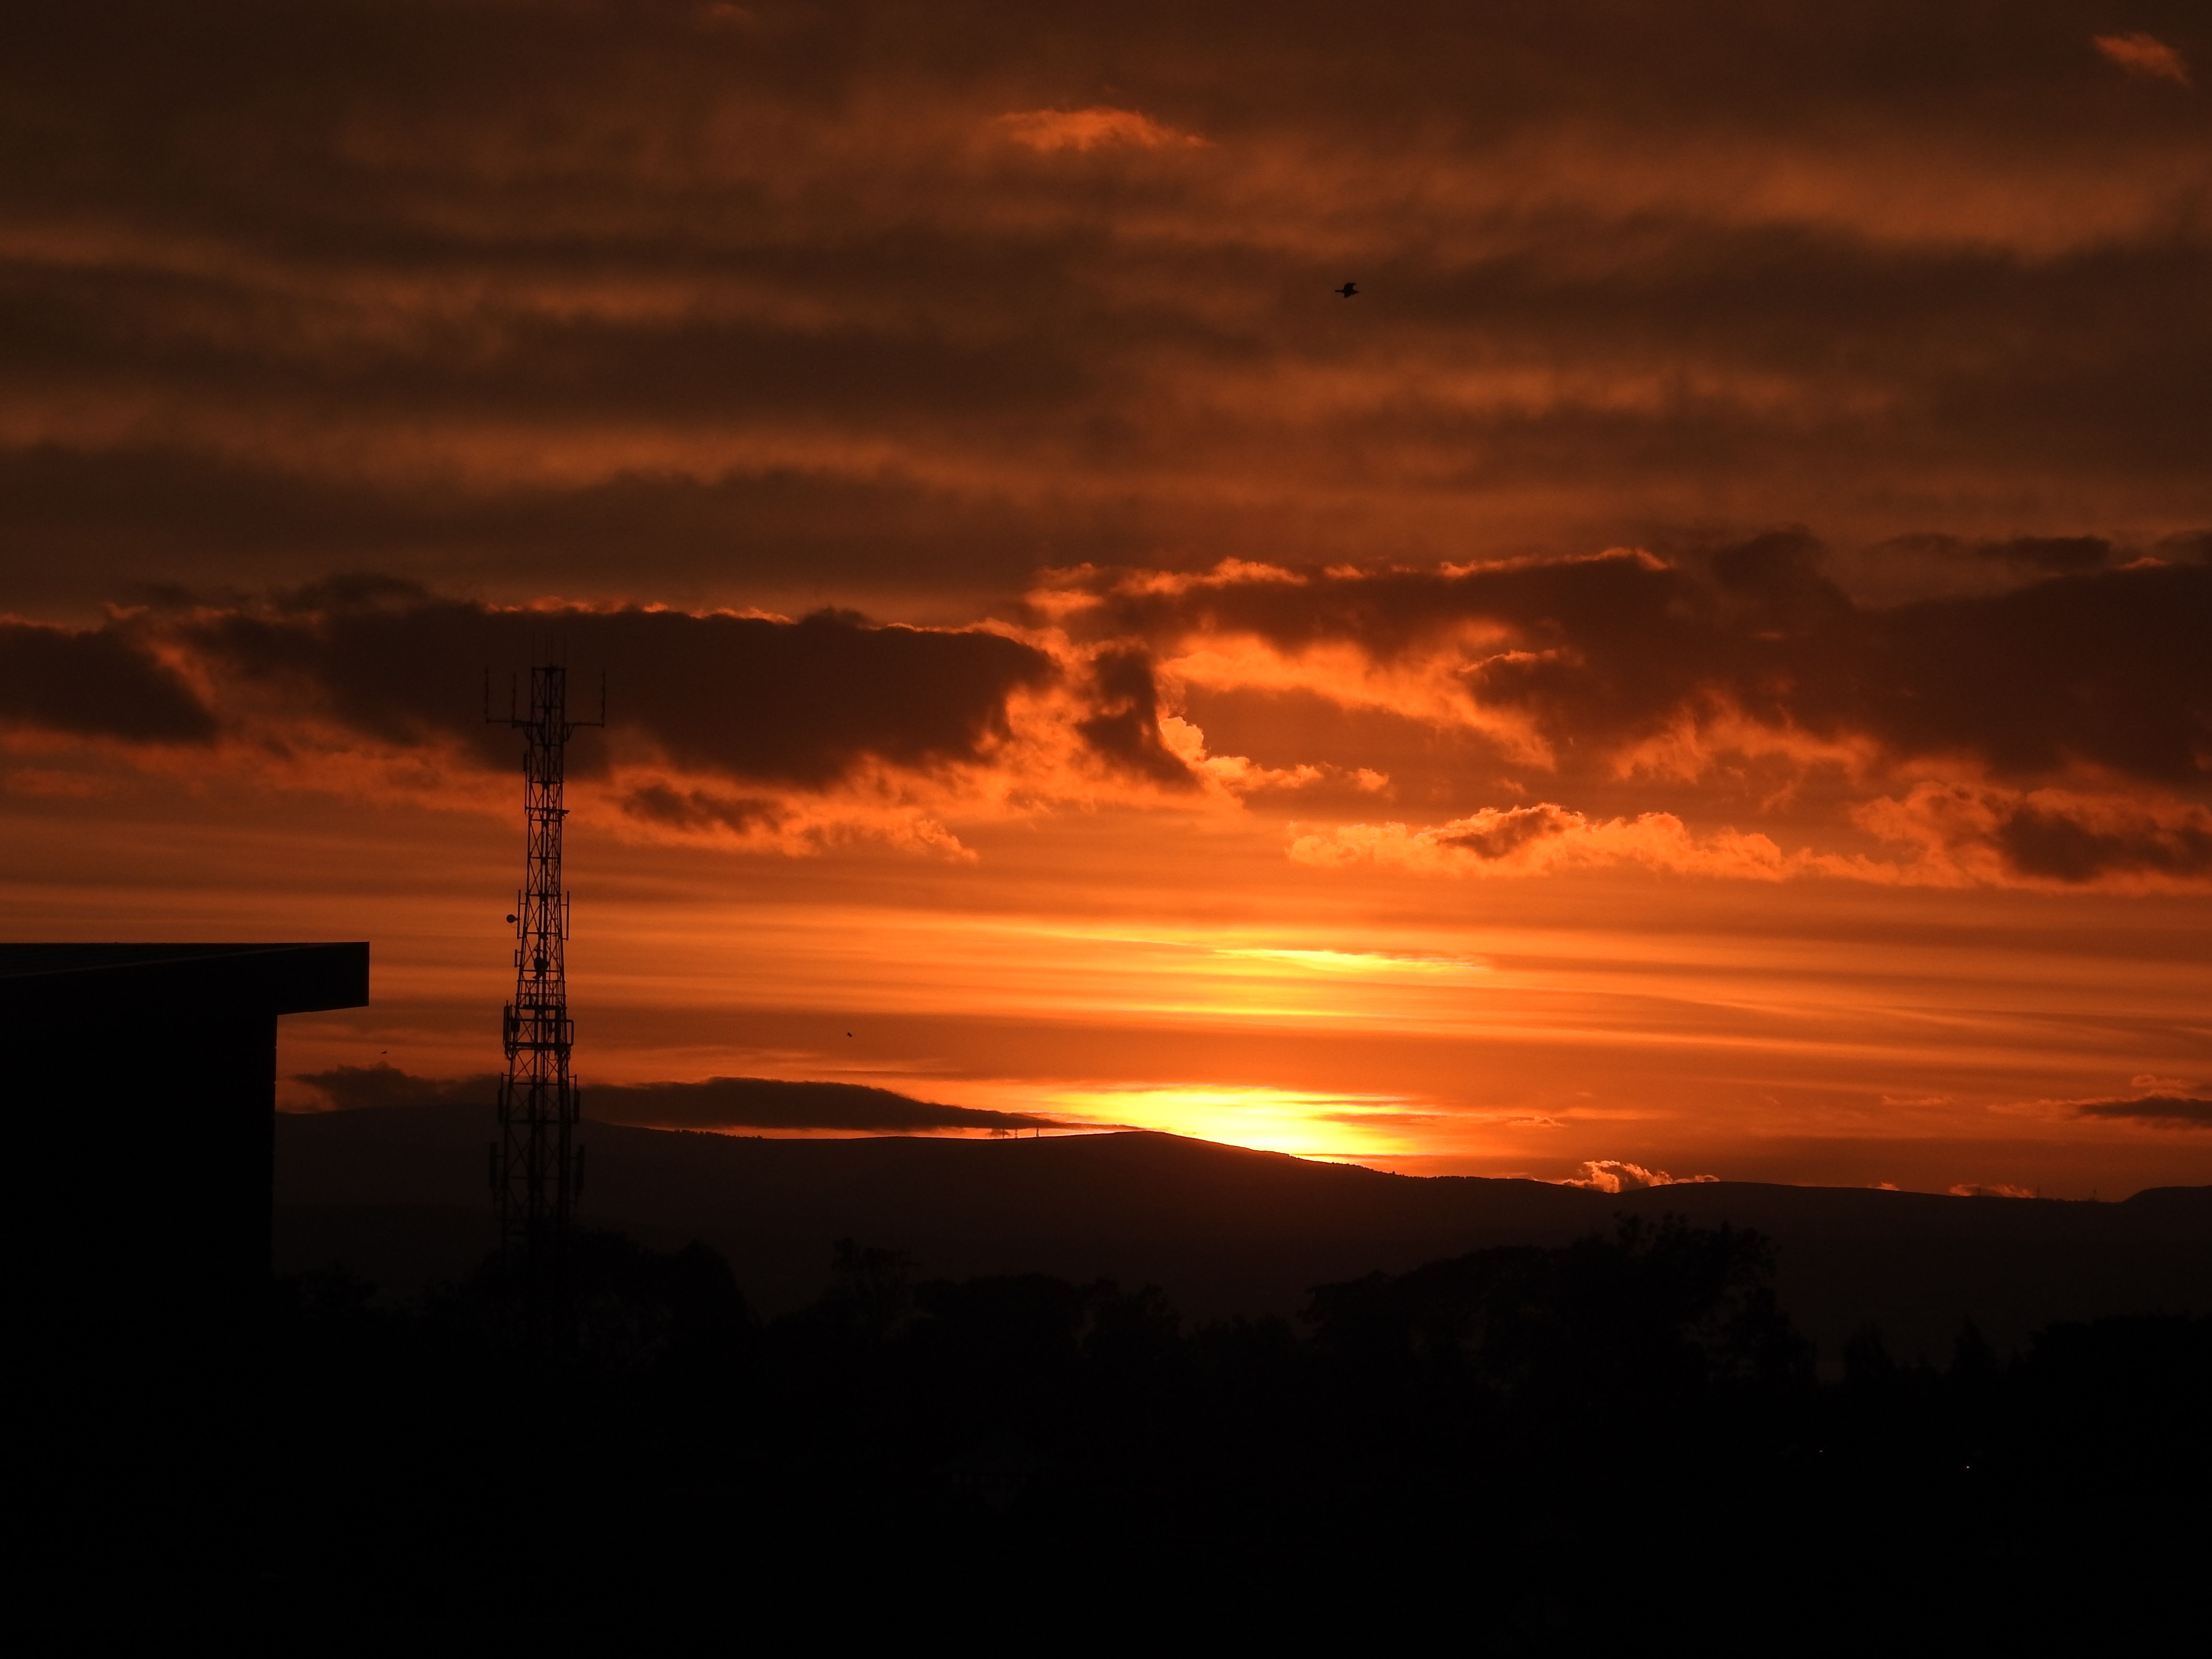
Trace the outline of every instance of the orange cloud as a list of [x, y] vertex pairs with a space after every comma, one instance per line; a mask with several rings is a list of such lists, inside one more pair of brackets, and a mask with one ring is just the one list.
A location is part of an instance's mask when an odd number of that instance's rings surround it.
[[1649, 1169], [1634, 1163], [1613, 1159], [1588, 1160], [1577, 1166], [1577, 1174], [1561, 1183], [1614, 1194], [1626, 1190], [1680, 1184], [1698, 1184], [1716, 1182], [1720, 1178], [1714, 1175], [1674, 1176], [1664, 1170]]
[[[1641, 553], [1424, 568], [1090, 572], [1048, 590], [1045, 625], [884, 626], [834, 611], [802, 617], [627, 605], [497, 606], [370, 575], [205, 605], [176, 595], [88, 630], [0, 621], [0, 726], [29, 765], [65, 738], [93, 738], [136, 769], [184, 780], [216, 768], [276, 787], [491, 805], [511, 757], [473, 715], [482, 665], [521, 661], [549, 627], [622, 688], [611, 729], [579, 763], [605, 780], [604, 820], [623, 836], [811, 854], [857, 840], [968, 861], [967, 826], [1095, 806], [1287, 818], [1293, 864], [1495, 876], [1625, 867], [1768, 883], [1814, 874], [1893, 885], [2194, 892], [2212, 886], [2212, 808], [2197, 797], [2203, 672], [2185, 646], [2212, 573], [2148, 562], [2041, 580], [1984, 600], [1862, 611], [1816, 574], [1799, 537], [1717, 552], [1714, 580]], [[1352, 820], [1380, 799], [1431, 802], [1429, 824]], [[1745, 819], [1789, 823], [1795, 851]], [[1469, 787], [1507, 793], [1515, 805], [1474, 805]]]
[[1809, 846], [1787, 852], [1767, 835], [1726, 827], [1699, 833], [1671, 812], [1656, 811], [1601, 819], [1551, 803], [1482, 811], [1431, 827], [1354, 823], [1293, 830], [1286, 854], [1294, 863], [1319, 867], [1379, 866], [1421, 874], [1529, 877], [1584, 869], [1638, 867], [1672, 873], [1769, 883], [1814, 876], [1902, 887], [1978, 887], [2081, 891], [2197, 893], [2212, 890], [2212, 809], [2164, 797], [2057, 789], [2021, 791], [1980, 784], [1929, 781], [1848, 808], [1853, 824], [1904, 851], [1901, 857], [1882, 858]]
[[1346, 823], [1291, 832], [1291, 862], [1327, 868], [1367, 865], [1434, 876], [1550, 876], [1567, 870], [1634, 867], [1732, 880], [1781, 880], [1815, 875], [1899, 887], [2021, 887], [2045, 891], [2212, 891], [2212, 809], [2151, 794], [2099, 794], [2083, 790], [2008, 790], [1984, 783], [1928, 783], [1901, 796], [1881, 796], [1849, 809], [1852, 823], [1908, 851], [1898, 859], [1804, 848], [1786, 853], [1770, 836], [1725, 827], [1700, 833], [1668, 811], [1598, 819], [1548, 801], [1524, 807], [1491, 807], [1419, 830], [1395, 823]]
[[1261, 765], [1238, 754], [1209, 754], [1203, 731], [1167, 711], [1151, 658], [1140, 647], [1091, 648], [997, 628], [876, 626], [851, 613], [824, 611], [805, 617], [632, 605], [487, 606], [385, 578], [362, 575], [243, 601], [198, 605], [181, 597], [84, 630], [0, 619], [1, 751], [37, 768], [73, 739], [93, 739], [120, 768], [186, 784], [218, 774], [265, 787], [353, 799], [404, 797], [450, 809], [507, 811], [506, 734], [478, 721], [477, 679], [485, 665], [524, 661], [550, 632], [619, 686], [610, 728], [578, 750], [574, 775], [595, 783], [579, 812], [623, 837], [811, 856], [863, 842], [967, 862], [976, 856], [951, 826], [1111, 803], [1234, 813], [1244, 799], [1314, 791], [1372, 796], [1389, 779], [1367, 767]]
[[1899, 878], [1933, 884], [2014, 886], [2065, 890], [2095, 887], [2120, 891], [2203, 891], [2212, 888], [2212, 809], [2166, 797], [2053, 788], [2019, 792], [1983, 784], [1929, 781], [1917, 784], [1900, 799], [1884, 796], [1852, 809], [1856, 823], [1883, 839], [1915, 849]]
[[2186, 88], [2193, 85], [2190, 70], [2181, 52], [2146, 33], [2136, 32], [2118, 35], [2094, 36], [2093, 46], [2104, 58], [2130, 74], [2168, 80]]
[[1295, 836], [1287, 850], [1293, 862], [1324, 867], [1370, 864], [1422, 873], [1526, 876], [1577, 868], [1632, 866], [1680, 873], [1775, 882], [1814, 866], [1802, 855], [1788, 855], [1768, 836], [1726, 829], [1699, 836], [1672, 814], [1659, 812], [1599, 821], [1551, 803], [1510, 809], [1489, 808], [1440, 825], [1414, 830], [1400, 823], [1340, 824]]
[[2197, 641], [2212, 592], [2212, 566], [2148, 558], [2070, 570], [1988, 593], [1881, 606], [1861, 604], [1830, 573], [1826, 549], [1796, 528], [1665, 558], [1621, 547], [1593, 556], [1413, 566], [1337, 566], [1288, 578], [1244, 563], [1199, 576], [1091, 570], [1051, 592], [1054, 619], [1075, 637], [1150, 642], [1193, 684], [1303, 689], [1343, 702], [1374, 702], [1414, 719], [1479, 727], [1518, 763], [1601, 774], [1709, 777], [1724, 759], [1759, 758], [1835, 773], [1960, 764], [2018, 783], [2054, 782], [2085, 766], [2187, 792], [2203, 778], [2206, 670]]
[[966, 864], [977, 857], [941, 819], [947, 805], [965, 805], [972, 817], [988, 810], [988, 803], [949, 779], [935, 789], [921, 787], [888, 769], [871, 767], [830, 793], [738, 793], [651, 769], [617, 768], [609, 780], [611, 816], [595, 803], [580, 814], [588, 822], [607, 821], [626, 840], [691, 842], [732, 851], [769, 852], [811, 858], [863, 842]]
[[1208, 141], [1200, 136], [1170, 128], [1137, 111], [1097, 106], [1073, 111], [1048, 109], [1012, 112], [997, 118], [996, 125], [1014, 142], [1042, 153], [1066, 150], [1086, 151], [1109, 146], [1131, 146], [1145, 149], [1206, 147]]

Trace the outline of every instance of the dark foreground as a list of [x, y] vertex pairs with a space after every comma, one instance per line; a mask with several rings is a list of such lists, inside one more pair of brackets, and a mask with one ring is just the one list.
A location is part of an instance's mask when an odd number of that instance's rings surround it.
[[377, 1621], [685, 1621], [736, 1641], [878, 1628], [1051, 1646], [1279, 1638], [1392, 1644], [1423, 1626], [1460, 1647], [1530, 1652], [1601, 1643], [1855, 1647], [1904, 1635], [2106, 1638], [2182, 1608], [2204, 1559], [2212, 1319], [2148, 1314], [2048, 1328], [2002, 1362], [1966, 1327], [1946, 1366], [1897, 1363], [1873, 1330], [1853, 1340], [1840, 1382], [1816, 1382], [1809, 1351], [1766, 1289], [1771, 1253], [1755, 1234], [1633, 1221], [1568, 1246], [1498, 1248], [1315, 1291], [1303, 1318], [1187, 1325], [1158, 1292], [1022, 1275], [919, 1283], [896, 1253], [843, 1247], [825, 1296], [764, 1324], [714, 1251], [652, 1252], [614, 1234], [589, 1235], [576, 1252], [577, 1320], [557, 1358], [531, 1358], [516, 1284], [495, 1267], [395, 1308], [339, 1268], [283, 1280], [261, 1381], [185, 1436], [159, 1431], [162, 1413], [70, 1452], [76, 1497], [51, 1536], [94, 1584], [88, 1620], [258, 1616], [310, 1633]]

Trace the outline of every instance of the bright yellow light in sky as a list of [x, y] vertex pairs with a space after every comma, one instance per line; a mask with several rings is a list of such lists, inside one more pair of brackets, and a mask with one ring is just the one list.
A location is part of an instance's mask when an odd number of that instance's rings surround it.
[[1325, 973], [1364, 975], [1462, 975], [1485, 971], [1488, 964], [1469, 957], [1441, 954], [1255, 947], [1221, 947], [1213, 951], [1218, 957], [1276, 963]]
[[1108, 1124], [1153, 1129], [1303, 1157], [1357, 1158], [1418, 1153], [1421, 1144], [1406, 1131], [1433, 1118], [1404, 1098], [1388, 1096], [1320, 1093], [1270, 1087], [1179, 1085], [1093, 1090], [1074, 1089], [1049, 1091], [1040, 1103], [1045, 1107]]

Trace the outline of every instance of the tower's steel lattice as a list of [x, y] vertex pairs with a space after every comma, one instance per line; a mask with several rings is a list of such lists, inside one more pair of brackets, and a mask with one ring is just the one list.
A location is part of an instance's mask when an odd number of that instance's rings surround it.
[[526, 880], [514, 913], [516, 989], [504, 1012], [502, 1030], [507, 1066], [498, 1100], [499, 1139], [490, 1148], [490, 1181], [497, 1200], [504, 1249], [511, 1259], [520, 1254], [527, 1277], [531, 1322], [542, 1334], [549, 1311], [562, 1300], [567, 1236], [583, 1181], [583, 1150], [578, 1140], [579, 1097], [571, 1064], [574, 1030], [568, 1007], [565, 965], [570, 904], [562, 882], [565, 746], [576, 730], [605, 722], [568, 719], [564, 666], [532, 667], [528, 714], [512, 707], [504, 723], [525, 733]]

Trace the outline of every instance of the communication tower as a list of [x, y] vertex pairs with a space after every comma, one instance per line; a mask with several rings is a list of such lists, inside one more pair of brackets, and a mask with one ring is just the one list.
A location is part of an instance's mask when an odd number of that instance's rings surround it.
[[545, 1338], [566, 1301], [567, 1240], [583, 1179], [583, 1150], [577, 1139], [578, 1092], [571, 1065], [573, 1028], [567, 1001], [564, 951], [569, 931], [569, 895], [562, 889], [562, 839], [565, 745], [576, 730], [605, 725], [605, 693], [599, 720], [582, 722], [568, 718], [564, 665], [532, 666], [528, 713], [521, 713], [514, 696], [503, 723], [489, 712], [489, 674], [486, 682], [487, 721], [506, 724], [525, 735], [526, 880], [514, 912], [516, 988], [501, 1024], [507, 1065], [498, 1098], [499, 1139], [490, 1146], [490, 1181], [498, 1206], [503, 1251], [511, 1261], [520, 1256], [526, 1283], [529, 1322], [533, 1340]]

